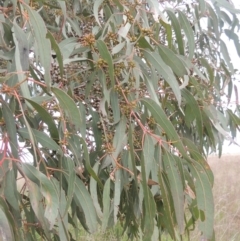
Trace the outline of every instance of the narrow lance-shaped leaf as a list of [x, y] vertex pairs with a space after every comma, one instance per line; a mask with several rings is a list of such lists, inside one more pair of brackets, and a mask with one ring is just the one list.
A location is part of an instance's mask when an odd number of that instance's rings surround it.
[[117, 216], [119, 213], [119, 207], [121, 199], [119, 198], [121, 198], [121, 194], [123, 186], [123, 178], [122, 171], [123, 170], [119, 169], [115, 172], [115, 176], [114, 191], [114, 204], [113, 202], [114, 208], [113, 206], [114, 210], [114, 224], [118, 223], [117, 222]]
[[181, 32], [181, 27], [179, 22], [176, 16], [175, 15], [174, 11], [171, 9], [166, 9], [166, 11], [170, 19], [174, 30], [176, 35], [177, 41], [179, 52], [179, 54], [184, 55], [184, 51], [183, 40]]
[[99, 11], [99, 8], [103, 2], [103, 0], [96, 0], [94, 3], [93, 10], [94, 16], [98, 24], [101, 26], [99, 19], [99, 16], [98, 18], [99, 14], [98, 15]]
[[101, 181], [98, 177], [97, 174], [96, 174], [91, 166], [89, 156], [87, 147], [86, 143], [83, 138], [80, 139], [84, 153], [85, 165], [87, 170], [91, 176], [92, 177], [96, 180], [101, 188], [103, 188], [103, 185]]
[[78, 178], [75, 181], [75, 188], [74, 199], [77, 204], [78, 205], [82, 207], [83, 212], [88, 230], [90, 233], [94, 233], [97, 229], [97, 217], [96, 212], [94, 207], [93, 202], [90, 195], [82, 181]]
[[[164, 215], [166, 219], [167, 223], [168, 232], [174, 240], [175, 236], [175, 229], [174, 231], [175, 226], [174, 219], [173, 221], [172, 211], [171, 207], [169, 194], [170, 194], [167, 189], [166, 184], [165, 184], [163, 176], [164, 175], [163, 171], [164, 172], [160, 167], [158, 171], [158, 176], [159, 184], [161, 192], [161, 197], [163, 202], [164, 208]], [[160, 217], [161, 219], [161, 216]]]
[[178, 135], [173, 125], [167, 117], [166, 115], [160, 106], [152, 100], [146, 98], [141, 101], [147, 108], [150, 111], [153, 116], [155, 120], [166, 133], [168, 137], [174, 146], [176, 146], [182, 155], [187, 159], [188, 159], [188, 157], [186, 153], [186, 151], [179, 136]]
[[231, 59], [228, 52], [226, 45], [224, 42], [225, 41], [220, 40], [220, 44], [221, 52], [227, 65], [228, 66], [231, 73], [233, 74], [234, 72], [233, 63], [232, 65]]
[[27, 185], [29, 192], [29, 197], [31, 205], [31, 207], [33, 210], [43, 229], [47, 239], [49, 241], [51, 240], [50, 231], [51, 228], [47, 219], [44, 215], [44, 206], [42, 201], [43, 197], [43, 196], [40, 191], [40, 187], [36, 184], [30, 180], [28, 180]]
[[72, 125], [73, 123], [78, 131], [81, 127], [81, 123], [83, 122], [80, 112], [72, 98], [63, 91], [57, 88], [53, 87], [52, 86], [52, 90], [59, 102], [60, 107], [63, 109], [66, 115], [72, 123]]
[[28, 71], [29, 67], [28, 54], [29, 56], [29, 48], [27, 39], [25, 34], [21, 28], [15, 23], [13, 23], [13, 32], [14, 30], [13, 36], [15, 44], [15, 56], [14, 54], [16, 69], [18, 82], [19, 82], [22, 94], [24, 97], [28, 98], [30, 97], [30, 93], [26, 79], [27, 78], [25, 74], [23, 72]]
[[65, 174], [65, 177], [67, 180], [68, 185], [67, 190], [67, 201], [64, 212], [63, 211], [63, 216], [64, 218], [67, 214], [69, 210], [68, 210], [70, 206], [71, 205], [75, 190], [75, 181], [77, 177], [76, 174], [75, 169], [75, 165], [72, 159], [68, 157], [63, 157], [63, 162], [62, 162], [65, 172], [67, 172], [67, 174]]
[[166, 65], [163, 61], [159, 54], [155, 52], [149, 52], [144, 50], [144, 56], [147, 62], [151, 63], [155, 68], [159, 75], [163, 77], [172, 89], [175, 95], [179, 105], [180, 105], [181, 101], [181, 95], [179, 85], [177, 80], [169, 66]]
[[53, 227], [56, 221], [57, 215], [58, 217], [59, 200], [58, 195], [53, 186], [53, 185], [44, 174], [39, 171], [33, 166], [29, 164], [25, 163], [22, 163], [22, 168], [27, 177], [33, 182], [37, 184], [40, 188], [42, 194], [45, 198], [46, 207], [45, 209], [44, 216], [49, 222], [50, 227], [50, 231]]
[[197, 200], [197, 204], [199, 211], [203, 211], [205, 216], [205, 219], [200, 221], [199, 228], [203, 233], [203, 237], [207, 239], [211, 239], [213, 234], [213, 226], [214, 220], [213, 222], [214, 212], [214, 204], [213, 199], [212, 188], [206, 173], [204, 169], [197, 162], [193, 161], [194, 162], [192, 165], [188, 165], [194, 178], [196, 179], [195, 184], [196, 196]]
[[114, 76], [114, 69], [112, 57], [107, 48], [106, 44], [101, 40], [97, 40], [97, 48], [99, 51], [102, 58], [102, 59], [106, 61], [108, 65], [108, 69], [111, 82], [112, 87], [113, 87], [115, 83]]
[[12, 154], [15, 159], [19, 160], [18, 147], [17, 136], [17, 132], [16, 127], [15, 120], [13, 116], [13, 114], [9, 106], [4, 100], [0, 98], [0, 101], [2, 105], [2, 112], [3, 116], [6, 126], [8, 133], [10, 144]]
[[[96, 212], [100, 220], [104, 219], [103, 218], [103, 213], [100, 205], [98, 199], [97, 182], [91, 175], [90, 180], [90, 189], [91, 197], [93, 201], [94, 206], [96, 210]], [[94, 172], [97, 173], [98, 173], [99, 167], [100, 165], [97, 161], [93, 167]]]
[[178, 11], [179, 17], [179, 21], [181, 26], [185, 33], [188, 40], [189, 55], [189, 59], [192, 59], [194, 54], [195, 49], [195, 45], [194, 36], [193, 30], [188, 20], [184, 14], [180, 11]]
[[[147, 161], [143, 155], [140, 161], [141, 165], [141, 172], [142, 180], [141, 182], [143, 190], [144, 198], [144, 233], [143, 240], [145, 241], [150, 240], [154, 229], [154, 221], [155, 213], [156, 209], [154, 199], [153, 199], [151, 191], [149, 189], [147, 179], [148, 179], [145, 166]], [[145, 144], [144, 149], [148, 148], [148, 145], [146, 145]], [[146, 151], [148, 150], [144, 150], [142, 151]]]
[[151, 171], [151, 167], [153, 166], [154, 158], [154, 141], [151, 136], [147, 135], [144, 138], [143, 153], [144, 159], [148, 161], [145, 161], [145, 166], [146, 180], [150, 179], [149, 178], [149, 175]]
[[198, 133], [200, 142], [200, 146], [202, 146], [203, 140], [203, 124], [201, 112], [199, 108], [199, 106], [197, 102], [193, 96], [187, 89], [183, 89], [182, 92], [183, 96], [186, 100], [188, 105], [191, 107], [192, 111], [192, 112], [195, 116], [196, 120]]
[[56, 41], [51, 33], [51, 32], [48, 31], [46, 37], [50, 40], [52, 49], [53, 49], [56, 54], [56, 56], [58, 63], [59, 68], [61, 77], [63, 77], [63, 70], [64, 72], [63, 65], [63, 60], [61, 52], [57, 42]]
[[45, 109], [40, 105], [34, 101], [30, 100], [31, 99], [26, 99], [33, 107], [38, 113], [41, 117], [44, 122], [48, 125], [48, 129], [52, 138], [56, 141], [60, 138], [59, 137], [58, 131], [53, 119], [47, 110]]
[[[45, 133], [37, 130], [36, 129], [32, 129], [33, 136], [35, 137], [36, 141], [40, 143], [44, 148], [49, 148], [47, 149], [58, 151], [56, 152], [62, 153], [62, 151], [59, 145]], [[22, 137], [26, 139], [30, 139], [30, 136], [27, 128], [22, 128], [18, 130], [18, 131]]]
[[44, 76], [45, 82], [47, 86], [47, 89], [50, 90], [51, 84], [50, 68], [51, 66], [51, 45], [50, 40], [46, 38], [47, 33], [47, 29], [45, 24], [39, 13], [34, 10], [29, 6], [26, 4], [24, 5], [28, 12], [29, 16], [29, 21], [31, 26], [34, 33], [35, 40], [37, 44], [38, 52], [40, 59], [41, 66], [43, 66], [44, 70]]
[[14, 227], [16, 227], [13, 219], [11, 215], [10, 211], [7, 206], [7, 202], [6, 204], [5, 201], [1, 196], [0, 201], [0, 233], [2, 240], [11, 240], [15, 241], [14, 234]]
[[103, 215], [102, 228], [104, 232], [108, 226], [108, 222], [110, 214], [110, 205], [111, 207], [110, 198], [110, 186], [111, 182], [110, 178], [108, 178], [104, 186], [103, 193]]
[[180, 234], [184, 234], [184, 191], [183, 184], [181, 179], [179, 169], [178, 171], [176, 160], [175, 160], [173, 155], [169, 153], [165, 152], [167, 153], [163, 156], [163, 163], [164, 169], [167, 175], [168, 180], [169, 180], [171, 192], [173, 199], [176, 217], [179, 229]]
[[164, 45], [159, 45], [158, 50], [162, 58], [167, 65], [172, 69], [174, 73], [180, 77], [187, 74], [186, 68], [182, 62], [182, 60], [178, 58], [176, 54], [170, 49], [163, 46]]

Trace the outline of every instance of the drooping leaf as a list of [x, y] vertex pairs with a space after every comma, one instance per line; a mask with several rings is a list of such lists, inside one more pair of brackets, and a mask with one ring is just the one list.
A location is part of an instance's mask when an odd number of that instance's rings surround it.
[[63, 78], [63, 74], [64, 70], [63, 65], [63, 60], [61, 52], [57, 42], [56, 41], [51, 33], [51, 32], [48, 31], [46, 37], [50, 40], [52, 49], [53, 49], [56, 54], [56, 56], [58, 63], [59, 68], [61, 77]]
[[170, 86], [172, 89], [177, 99], [179, 104], [180, 104], [181, 100], [181, 95], [178, 83], [172, 71], [163, 61], [159, 55], [155, 52], [152, 53], [147, 51], [144, 51], [144, 55], [147, 61], [151, 61], [150, 62], [155, 68], [159, 75], [163, 77]]
[[213, 234], [213, 226], [214, 220], [213, 222], [214, 214], [214, 204], [213, 199], [212, 188], [206, 173], [204, 169], [197, 162], [193, 161], [195, 165], [188, 165], [194, 177], [196, 178], [195, 185], [196, 194], [198, 210], [204, 212], [204, 213], [205, 218], [199, 222], [199, 228], [203, 233], [203, 237], [207, 239], [211, 239]]
[[180, 11], [178, 11], [179, 16], [179, 20], [180, 24], [186, 35], [188, 42], [189, 55], [189, 59], [192, 59], [194, 54], [195, 47], [194, 34], [191, 26], [188, 20], [184, 14]]
[[144, 98], [146, 99], [142, 99], [142, 102], [152, 114], [155, 120], [160, 126], [167, 135], [172, 144], [177, 147], [182, 155], [188, 159], [186, 152], [181, 140], [176, 131], [174, 127], [167, 117], [166, 115], [159, 105], [150, 99]]
[[50, 68], [51, 64], [51, 45], [50, 40], [46, 38], [47, 33], [47, 29], [45, 24], [39, 13], [34, 10], [29, 6], [28, 5], [24, 5], [28, 12], [29, 16], [30, 23], [34, 32], [35, 40], [37, 44], [38, 48], [38, 52], [40, 59], [41, 64], [44, 68], [44, 76], [45, 82], [47, 86], [47, 89], [50, 90], [51, 84]]
[[5, 122], [9, 137], [10, 147], [11, 145], [11, 150], [12, 154], [15, 159], [19, 160], [18, 147], [17, 136], [17, 132], [16, 127], [15, 120], [13, 116], [13, 114], [7, 103], [2, 99], [0, 99], [0, 101], [2, 105], [2, 114]]
[[97, 40], [97, 49], [99, 50], [101, 58], [107, 62], [108, 66], [107, 68], [108, 68], [110, 78], [111, 82], [111, 84], [113, 87], [115, 83], [114, 76], [114, 69], [112, 57], [107, 48], [106, 44], [101, 40]]
[[[48, 149], [57, 151], [57, 152], [61, 153], [62, 151], [59, 145], [45, 133], [34, 129], [32, 129], [32, 132], [36, 141], [40, 143], [44, 148], [48, 148]], [[30, 139], [29, 133], [27, 129], [28, 128], [22, 128], [17, 131], [21, 134], [22, 137], [26, 139]]]
[[97, 229], [97, 217], [96, 212], [94, 207], [93, 202], [90, 195], [82, 181], [78, 178], [75, 181], [75, 188], [74, 199], [78, 206], [82, 207], [82, 208], [84, 216], [88, 230], [90, 233], [94, 233]]
[[172, 69], [174, 73], [180, 77], [186, 74], [187, 74], [186, 68], [182, 62], [172, 50], [161, 45], [158, 48], [159, 52], [161, 56], [161, 57], [168, 66]]
[[52, 183], [46, 176], [31, 165], [26, 163], [22, 163], [22, 167], [24, 172], [29, 179], [40, 187], [41, 194], [45, 197], [45, 205], [46, 205], [45, 209], [44, 216], [49, 222], [50, 227], [49, 225], [50, 230], [52, 229], [56, 221], [56, 218], [58, 215], [59, 200], [58, 195]]
[[198, 134], [200, 142], [200, 146], [202, 146], [203, 138], [203, 123], [201, 114], [198, 103], [197, 102], [195, 99], [187, 89], [183, 89], [182, 92], [183, 96], [186, 100], [187, 101], [187, 105], [189, 105], [192, 111], [191, 113], [194, 118], [195, 119], [196, 119]]
[[60, 107], [63, 109], [66, 115], [73, 125], [75, 125], [75, 126], [77, 130], [81, 128], [83, 122], [80, 112], [72, 98], [63, 91], [57, 88], [53, 87], [52, 86], [52, 90], [59, 102]]
[[52, 138], [56, 141], [59, 139], [58, 131], [52, 117], [51, 116], [48, 112], [47, 110], [46, 110], [40, 105], [34, 101], [27, 99], [26, 99], [34, 108], [38, 113], [41, 117], [44, 122], [48, 125], [48, 129], [50, 133]]
[[174, 204], [175, 212], [176, 217], [180, 234], [183, 234], [184, 230], [184, 199], [183, 184], [181, 180], [181, 177], [178, 170], [176, 160], [172, 154], [166, 152], [166, 153], [163, 157], [163, 167], [169, 181]]
[[176, 35], [177, 41], [179, 52], [179, 54], [184, 55], [184, 49], [182, 36], [181, 31], [181, 27], [179, 22], [176, 16], [175, 15], [174, 11], [171, 9], [166, 9], [167, 15], [168, 13], [169, 19], [170, 19], [174, 30]]

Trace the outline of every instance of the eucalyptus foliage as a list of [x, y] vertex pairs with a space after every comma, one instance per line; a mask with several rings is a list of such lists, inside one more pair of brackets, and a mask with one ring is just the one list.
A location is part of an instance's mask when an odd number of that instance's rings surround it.
[[231, 61], [226, 37], [235, 44], [236, 50], [240, 57], [240, 46], [237, 33], [239, 28], [238, 11], [228, 0], [177, 0], [128, 0], [77, 0], [69, 1], [39, 0], [1, 1], [0, 16], [0, 66], [0, 125], [1, 131], [0, 156], [0, 235], [6, 240], [78, 240], [78, 231], [81, 226], [91, 233], [109, 228], [119, 222], [131, 238], [140, 237], [144, 240], [158, 240], [165, 231], [173, 240], [177, 240], [184, 234], [197, 227], [204, 239], [214, 240], [213, 222], [214, 208], [212, 191], [213, 174], [206, 160], [209, 153], [216, 151], [221, 155], [224, 137], [233, 142], [240, 125], [238, 95], [235, 77], [237, 73]]

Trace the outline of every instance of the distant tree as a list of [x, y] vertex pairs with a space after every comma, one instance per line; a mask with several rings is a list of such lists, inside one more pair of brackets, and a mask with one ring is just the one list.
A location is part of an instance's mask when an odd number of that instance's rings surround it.
[[0, 236], [5, 240], [55, 240], [78, 240], [76, 235], [80, 225], [92, 234], [100, 226], [103, 231], [119, 222], [131, 239], [141, 234], [144, 240], [159, 240], [163, 232], [167, 232], [174, 241], [195, 227], [196, 222], [204, 239], [214, 239], [213, 230], [214, 205], [212, 192], [213, 174], [206, 160], [209, 153], [217, 151], [221, 156], [223, 141], [226, 137], [233, 143], [240, 124], [238, 90], [235, 80], [237, 72], [233, 67], [227, 43], [223, 41], [225, 35], [234, 43], [240, 57], [240, 46], [237, 32], [239, 27], [238, 10], [226, 0], [199, 1], [175, 0], [112, 0], [34, 1], [1, 1], [0, 16], [0, 94]]

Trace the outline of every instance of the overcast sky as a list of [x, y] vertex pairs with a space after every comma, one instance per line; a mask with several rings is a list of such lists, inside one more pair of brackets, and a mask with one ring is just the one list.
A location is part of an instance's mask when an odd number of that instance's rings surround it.
[[[240, 59], [236, 51], [235, 47], [232, 40], [230, 42], [226, 44], [228, 45], [231, 57], [233, 61], [234, 68], [239, 69], [240, 71], [240, 67], [239, 62], [240, 64]], [[223, 152], [226, 153], [239, 153], [240, 155], [240, 147], [236, 145], [232, 144], [229, 147], [229, 141], [225, 141], [225, 144], [223, 148]], [[235, 7], [240, 9], [240, 1], [238, 0], [230, 0], [234, 3]], [[239, 132], [236, 141], [240, 146], [240, 134]], [[224, 41], [228, 41], [226, 37], [226, 40], [224, 37]], [[239, 94], [240, 92], [240, 83], [239, 85]], [[239, 37], [240, 39], [240, 32], [238, 32]]]

